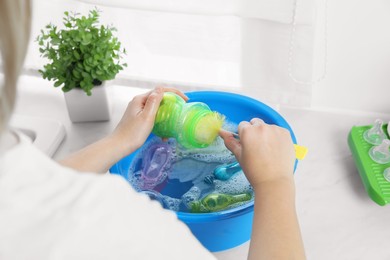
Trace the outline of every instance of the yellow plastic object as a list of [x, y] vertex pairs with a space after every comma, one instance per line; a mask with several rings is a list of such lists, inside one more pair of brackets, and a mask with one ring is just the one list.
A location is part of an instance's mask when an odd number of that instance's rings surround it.
[[308, 148], [306, 147], [295, 144], [294, 145], [296, 157], [299, 160], [303, 160], [305, 157], [308, 151]]

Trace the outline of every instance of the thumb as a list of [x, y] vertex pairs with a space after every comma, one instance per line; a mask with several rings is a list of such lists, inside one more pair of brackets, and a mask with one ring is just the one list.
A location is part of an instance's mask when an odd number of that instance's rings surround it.
[[158, 110], [160, 103], [163, 97], [163, 90], [159, 87], [158, 87], [149, 94], [151, 95], [148, 96], [143, 109], [143, 114], [148, 118], [150, 117], [154, 119]]
[[219, 132], [220, 137], [224, 140], [224, 143], [227, 148], [234, 154], [237, 159], [239, 159], [241, 156], [241, 143], [235, 138], [231, 132], [221, 129]]

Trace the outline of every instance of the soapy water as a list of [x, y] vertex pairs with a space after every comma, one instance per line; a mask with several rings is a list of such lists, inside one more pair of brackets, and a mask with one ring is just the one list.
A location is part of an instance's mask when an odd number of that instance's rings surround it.
[[[143, 146], [134, 159], [129, 169], [128, 180], [135, 190], [146, 194], [153, 200], [158, 201], [163, 207], [174, 211], [189, 212], [191, 203], [200, 200], [211, 193], [219, 193], [235, 195], [245, 193], [254, 193], [242, 170], [229, 179], [224, 181], [216, 179], [205, 181], [205, 178], [213, 174], [214, 169], [221, 165], [228, 164], [236, 161], [235, 157], [225, 146], [223, 140], [219, 137], [209, 146], [205, 148], [189, 149], [184, 148], [177, 144], [176, 140], [172, 138], [165, 142], [158, 137], [153, 137]], [[145, 176], [145, 172], [153, 172], [153, 177], [156, 183], [146, 182]], [[230, 123], [225, 123], [224, 129], [235, 132], [237, 125]], [[227, 209], [245, 204], [246, 202], [240, 202], [229, 206]], [[144, 169], [149, 165], [153, 169]], [[165, 148], [162, 150], [158, 148], [160, 145]], [[157, 151], [157, 155], [153, 156], [153, 152]], [[156, 161], [144, 161], [156, 159]]]

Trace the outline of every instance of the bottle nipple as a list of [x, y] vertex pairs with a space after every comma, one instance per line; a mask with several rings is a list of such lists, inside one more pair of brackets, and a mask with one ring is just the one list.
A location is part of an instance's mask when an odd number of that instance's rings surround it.
[[374, 161], [380, 164], [385, 164], [390, 162], [390, 152], [389, 148], [390, 144], [390, 140], [388, 139], [384, 139], [381, 144], [377, 146], [373, 146], [369, 151], [369, 155], [373, 161]]
[[390, 182], [390, 167], [388, 168], [386, 168], [383, 173], [384, 178], [389, 182]]
[[363, 136], [366, 141], [371, 144], [376, 145], [380, 145], [385, 138], [386, 140], [386, 136], [382, 128], [383, 124], [383, 121], [379, 119], [376, 119], [374, 125], [369, 129], [364, 132]]

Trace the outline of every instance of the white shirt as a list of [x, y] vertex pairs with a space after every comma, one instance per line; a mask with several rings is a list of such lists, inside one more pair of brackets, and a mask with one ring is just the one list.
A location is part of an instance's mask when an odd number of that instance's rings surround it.
[[215, 259], [215, 257], [202, 246], [192, 234], [186, 225], [178, 220], [175, 213], [162, 209], [159, 203], [151, 201], [147, 196], [136, 193], [122, 177], [111, 175], [101, 175], [90, 173], [80, 173], [61, 166], [36, 149], [28, 140], [19, 137], [20, 142], [0, 157], [0, 259], [104, 259], [203, 259]]

